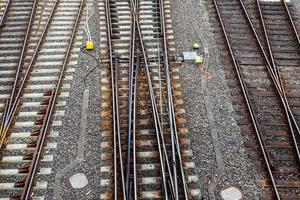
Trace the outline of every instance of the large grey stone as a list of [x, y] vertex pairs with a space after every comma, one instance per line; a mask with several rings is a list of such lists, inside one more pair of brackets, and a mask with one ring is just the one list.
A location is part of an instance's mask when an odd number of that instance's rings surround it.
[[79, 189], [83, 188], [88, 184], [88, 180], [86, 176], [82, 173], [77, 173], [73, 175], [69, 178], [69, 181], [71, 185], [74, 189]]
[[227, 188], [222, 190], [221, 193], [221, 195], [222, 199], [227, 200], [241, 200], [243, 196], [242, 195], [241, 191], [238, 188], [231, 186]]

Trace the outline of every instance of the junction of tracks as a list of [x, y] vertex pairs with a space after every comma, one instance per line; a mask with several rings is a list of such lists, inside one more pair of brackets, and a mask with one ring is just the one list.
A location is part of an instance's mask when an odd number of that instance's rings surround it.
[[293, 0], [188, 0], [184, 1], [174, 0], [4, 0], [0, 2], [0, 194], [0, 200], [17, 199], [127, 199], [221, 199], [228, 200], [251, 199], [300, 199], [300, 108], [300, 34], [300, 2]]

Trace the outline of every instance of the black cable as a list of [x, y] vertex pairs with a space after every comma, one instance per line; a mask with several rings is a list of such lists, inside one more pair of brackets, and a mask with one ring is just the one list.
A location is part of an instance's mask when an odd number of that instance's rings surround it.
[[[84, 50], [84, 47], [81, 47], [80, 50], [81, 52], [91, 57], [95, 60], [97, 64], [96, 66], [91, 69], [93, 70], [91, 70], [85, 75], [83, 80], [84, 84], [85, 86], [86, 84], [86, 80], [89, 75], [93, 72], [94, 72], [95, 69], [99, 66], [100, 66], [100, 64], [99, 60], [96, 56], [91, 53], [88, 52]], [[84, 63], [81, 65], [82, 66]]]

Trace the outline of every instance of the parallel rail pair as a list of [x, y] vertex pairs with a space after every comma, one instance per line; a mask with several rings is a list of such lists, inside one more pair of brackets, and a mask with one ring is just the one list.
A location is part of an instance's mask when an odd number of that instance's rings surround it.
[[[51, 125], [59, 93], [61, 89], [64, 76], [74, 42], [75, 36], [83, 9], [85, 1], [82, 0], [78, 9], [77, 16], [74, 23], [68, 44], [63, 63], [60, 70], [55, 87], [44, 95], [50, 96], [48, 100], [42, 103], [47, 105], [47, 109], [43, 110], [44, 117], [41, 122], [41, 127], [35, 135], [39, 136], [33, 145], [34, 149], [33, 153], [26, 156], [31, 160], [30, 164], [18, 170], [22, 173], [26, 173], [26, 178], [15, 183], [15, 187], [23, 188], [22, 192], [20, 195], [12, 197], [14, 199], [30, 199], [40, 166], [40, 162], [43, 156], [44, 149]], [[60, 2], [59, 0], [55, 1], [41, 35], [35, 48], [29, 64], [23, 75], [24, 61], [29, 44], [29, 37], [32, 30], [33, 23], [33, 19], [35, 15], [38, 0], [34, 0], [26, 30], [26, 34], [21, 49], [17, 66], [14, 82], [9, 100], [7, 100], [4, 112], [2, 116], [1, 126], [0, 130], [1, 134], [0, 153], [2, 154], [7, 142], [9, 135], [22, 100], [22, 96], [29, 79], [41, 47], [51, 25], [51, 21]], [[1, 21], [0, 32], [2, 27], [5, 23], [5, 17], [9, 12], [10, 0], [9, 0], [6, 5]]]
[[[250, 29], [256, 42], [261, 57], [265, 64], [269, 79], [275, 90], [280, 103], [283, 108], [283, 112], [287, 122], [288, 132], [292, 142], [296, 160], [295, 161], [298, 169], [298, 173], [300, 172], [299, 167], [300, 160], [299, 147], [300, 132], [297, 120], [290, 106], [283, 81], [282, 73], [279, 70], [273, 55], [273, 48], [269, 38], [271, 37], [268, 33], [267, 28], [268, 26], [265, 22], [265, 17], [262, 11], [260, 0], [256, 0], [256, 4], [259, 14], [259, 18], [263, 31], [263, 35], [264, 39], [260, 38], [257, 32], [257, 28], [252, 21], [251, 16], [248, 11], [242, 0], [233, 2], [241, 5], [238, 7], [242, 10], [243, 16]], [[229, 31], [230, 24], [223, 22], [225, 21], [220, 10], [220, 6], [217, 0], [213, 1], [226, 43], [229, 50], [230, 56], [233, 63], [247, 108], [251, 118], [252, 123], [259, 145], [263, 158], [271, 183], [274, 193], [276, 199], [280, 199], [284, 197], [279, 190], [277, 181], [278, 177], [275, 173], [277, 167], [274, 163], [274, 157], [271, 152], [266, 140], [266, 132], [264, 131], [263, 124], [258, 114], [260, 112], [253, 101], [254, 97], [251, 94], [251, 89], [245, 78], [242, 67], [241, 61], [237, 55], [237, 52], [235, 48], [234, 40], [230, 35]], [[285, 10], [287, 18], [288, 18], [298, 45], [300, 46], [298, 33], [286, 2], [283, 0], [281, 3]], [[264, 46], [264, 41], [266, 41], [267, 51]]]
[[[152, 118], [156, 136], [157, 145], [159, 156], [160, 172], [162, 179], [162, 189], [163, 199], [179, 199], [179, 183], [182, 187], [182, 199], [188, 199], [189, 197], [181, 155], [175, 117], [172, 89], [172, 85], [170, 76], [169, 59], [164, 15], [163, 1], [159, 0], [160, 19], [163, 49], [162, 54], [165, 69], [167, 86], [168, 117], [170, 126], [169, 133], [171, 137], [170, 146], [171, 144], [171, 154], [169, 155], [164, 137], [165, 133], [162, 127], [161, 118], [158, 111], [158, 106], [154, 92], [150, 69], [149, 70], [147, 51], [143, 39], [143, 35], [140, 26], [138, 8], [138, 1], [130, 0], [132, 22], [131, 23], [131, 36], [129, 63], [130, 63], [129, 90], [129, 99], [127, 147], [127, 159], [124, 163], [122, 144], [120, 130], [120, 126], [118, 84], [118, 59], [113, 50], [112, 37], [113, 33], [112, 21], [110, 11], [110, 0], [105, 0], [106, 6], [107, 33], [109, 52], [110, 73], [112, 96], [113, 133], [114, 157], [113, 161], [114, 175], [114, 200], [122, 196], [123, 199], [138, 199], [138, 180], [137, 169], [136, 146], [136, 117], [137, 97], [138, 77], [141, 60], [145, 72], [151, 104]], [[120, 184], [121, 191], [118, 189]]]

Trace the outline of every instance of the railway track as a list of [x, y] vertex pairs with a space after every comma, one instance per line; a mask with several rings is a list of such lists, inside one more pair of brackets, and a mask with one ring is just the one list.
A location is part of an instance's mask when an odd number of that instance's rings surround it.
[[9, 0], [7, 1], [2, 1], [0, 5], [1, 7], [1, 12], [0, 10], [1, 15], [0, 16], [1, 17], [0, 20], [0, 27], [1, 27], [4, 25], [4, 21], [6, 17], [8, 10], [8, 9], [10, 6], [11, 1]]
[[150, 0], [132, 1], [125, 0], [121, 1], [104, 0], [99, 2], [100, 20], [100, 32], [102, 44], [109, 48], [102, 48], [102, 95], [103, 99], [102, 110], [103, 119], [102, 124], [103, 130], [102, 135], [103, 139], [101, 160], [102, 164], [101, 171], [103, 175], [101, 186], [101, 199], [115, 199], [119, 198], [126, 199], [193, 199], [199, 197], [199, 191], [194, 183], [198, 179], [193, 174], [194, 163], [190, 160], [192, 153], [189, 149], [189, 140], [185, 138], [186, 130], [184, 123], [184, 111], [181, 106], [182, 102], [177, 67], [174, 62], [174, 45], [171, 26], [169, 1]]
[[2, 200], [11, 198], [18, 199], [44, 199], [49, 176], [52, 174], [51, 167], [53, 163], [53, 153], [57, 145], [56, 141], [59, 136], [58, 128], [62, 125], [61, 119], [64, 114], [64, 107], [69, 94], [70, 82], [77, 63], [77, 57], [80, 49], [82, 36], [78, 33], [85, 0], [65, 1], [36, 1], [14, 1], [9, 4], [3, 26], [0, 29], [0, 59], [4, 62], [0, 62], [0, 90], [1, 132], [0, 195]]
[[264, 169], [263, 177], [260, 181], [260, 185], [265, 188], [265, 192], [262, 196], [263, 199], [300, 199], [299, 164], [299, 115], [298, 111], [299, 101], [299, 84], [296, 77], [300, 72], [296, 67], [299, 63], [300, 53], [299, 37], [295, 23], [289, 11], [289, 6], [283, 1], [278, 2], [249, 0], [245, 1], [240, 0], [230, 1], [212, 0], [217, 21], [221, 26], [216, 27], [216, 32], [221, 33], [226, 45], [219, 45], [225, 58], [224, 63], [229, 84], [232, 89], [233, 101], [239, 117], [237, 119], [244, 135], [248, 138], [246, 144], [251, 149], [249, 153], [252, 158], [258, 160], [258, 169]]

